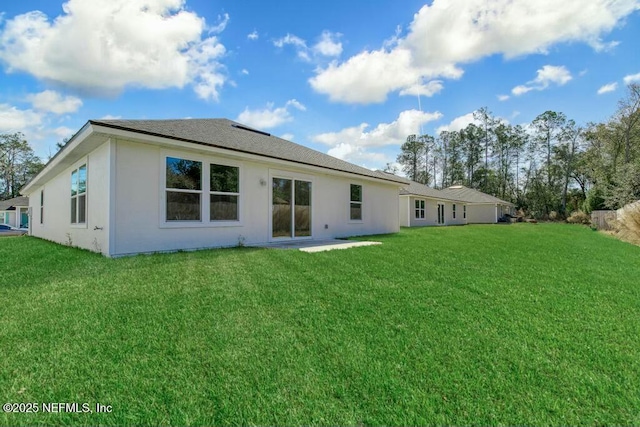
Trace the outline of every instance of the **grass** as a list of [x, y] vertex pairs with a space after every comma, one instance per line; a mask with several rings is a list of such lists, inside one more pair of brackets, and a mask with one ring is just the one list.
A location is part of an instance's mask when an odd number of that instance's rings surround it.
[[516, 225], [405, 229], [396, 235], [376, 237], [383, 245], [313, 254], [291, 251], [242, 248], [113, 259], [27, 237], [0, 239], [0, 258], [3, 264], [0, 293], [0, 402], [73, 402], [112, 405], [112, 413], [64, 413], [0, 414], [0, 424], [17, 425], [50, 424], [378, 425], [470, 424], [549, 425], [640, 425], [640, 249], [580, 226], [550, 224]]

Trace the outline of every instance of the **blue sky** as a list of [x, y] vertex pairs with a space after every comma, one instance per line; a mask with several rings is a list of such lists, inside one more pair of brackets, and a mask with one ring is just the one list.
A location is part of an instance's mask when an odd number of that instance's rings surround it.
[[460, 128], [470, 122], [473, 111], [486, 105], [495, 115], [515, 124], [527, 123], [545, 110], [561, 111], [580, 124], [609, 119], [625, 91], [625, 83], [640, 82], [640, 0], [492, 0], [447, 0], [423, 1], [359, 0], [322, 2], [245, 0], [27, 0], [1, 3], [0, 10], [0, 132], [22, 131], [43, 160], [55, 151], [55, 143], [73, 134], [89, 119], [112, 118], [135, 119], [226, 117], [372, 169], [394, 161], [407, 134]]

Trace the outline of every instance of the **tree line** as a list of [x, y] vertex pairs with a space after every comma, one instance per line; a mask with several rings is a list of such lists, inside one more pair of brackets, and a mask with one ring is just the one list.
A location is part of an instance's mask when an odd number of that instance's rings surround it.
[[[640, 198], [640, 84], [629, 84], [625, 98], [620, 99], [615, 113], [608, 121], [580, 126], [561, 112], [547, 111], [537, 116], [531, 123], [524, 125], [512, 125], [494, 115], [485, 107], [474, 112], [474, 122], [459, 131], [443, 131], [438, 135], [409, 135], [396, 159], [409, 179], [437, 188], [445, 188], [452, 185], [464, 185], [514, 203], [535, 218], [565, 217], [574, 211], [590, 211], [596, 209], [616, 209]], [[387, 164], [387, 172], [397, 173], [393, 165]]]

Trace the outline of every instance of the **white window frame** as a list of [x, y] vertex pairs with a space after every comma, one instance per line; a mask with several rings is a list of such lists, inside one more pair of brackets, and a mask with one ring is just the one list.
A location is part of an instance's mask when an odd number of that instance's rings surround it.
[[467, 206], [465, 203], [463, 206], [463, 219], [467, 220]]
[[[364, 215], [364, 208], [363, 210], [364, 202], [363, 204], [364, 198], [364, 185], [357, 183], [350, 183], [349, 188], [349, 202], [348, 207], [349, 223], [363, 223]], [[351, 219], [351, 204], [360, 204], [360, 211], [361, 215], [360, 219]], [[355, 186], [360, 186], [360, 201], [355, 201], [351, 200], [351, 186]]]
[[[173, 228], [209, 228], [232, 227], [242, 227], [244, 224], [243, 216], [244, 208], [244, 177], [245, 169], [242, 163], [218, 157], [214, 154], [201, 154], [170, 150], [161, 150], [159, 157], [160, 176], [159, 179], [159, 220], [158, 227], [170, 229]], [[193, 161], [201, 162], [202, 166], [201, 173], [201, 218], [199, 221], [195, 220], [177, 221], [167, 221], [166, 216], [166, 197], [167, 191], [173, 191], [180, 192], [180, 189], [167, 189], [166, 184], [166, 159], [169, 157]], [[213, 193], [210, 190], [210, 164], [225, 166], [237, 167], [239, 170], [238, 216], [238, 220], [230, 220], [210, 221], [210, 196], [205, 201], [205, 196]], [[196, 190], [182, 190], [186, 192], [196, 192]], [[230, 194], [232, 193], [218, 193], [220, 194]]]
[[[84, 167], [86, 176], [85, 189], [84, 193], [77, 192], [76, 195], [72, 195], [70, 198], [72, 201], [75, 200], [76, 206], [76, 217], [71, 219], [71, 210], [69, 205], [70, 212], [69, 210], [70, 227], [75, 228], [87, 228], [88, 220], [88, 200], [89, 174], [88, 161], [85, 159], [72, 169], [71, 173], [71, 177], [73, 177], [73, 173], [77, 172], [79, 177], [79, 171]], [[79, 204], [80, 196], [84, 194], [85, 214], [84, 222], [78, 222]], [[76, 222], [72, 222], [75, 218]], [[70, 184], [73, 185], [73, 182]]]
[[[231, 165], [218, 161], [212, 161], [207, 164], [208, 171], [207, 176], [207, 182], [209, 197], [207, 201], [208, 207], [208, 221], [212, 224], [218, 225], [223, 224], [237, 224], [240, 220], [241, 216], [241, 212], [240, 208], [241, 204], [241, 168], [237, 165]], [[238, 185], [237, 183], [238, 192], [230, 192], [212, 191], [210, 187], [211, 183], [211, 166], [220, 166], [238, 168]], [[210, 208], [211, 200], [211, 195], [237, 196], [237, 218], [233, 220], [212, 220]]]
[[454, 202], [452, 205], [452, 219], [456, 219], [456, 205]]
[[[414, 202], [414, 219], [420, 221], [425, 221], [426, 219], [426, 200], [424, 199], [415, 199]], [[421, 216], [418, 214], [421, 213]]]
[[39, 221], [40, 225], [44, 225], [44, 189], [41, 189], [40, 194], [40, 216]]

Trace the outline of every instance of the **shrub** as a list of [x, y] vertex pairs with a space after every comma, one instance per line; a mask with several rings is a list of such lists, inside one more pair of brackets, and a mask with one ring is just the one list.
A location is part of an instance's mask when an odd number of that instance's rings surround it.
[[594, 210], [601, 210], [606, 209], [604, 202], [605, 202], [602, 191], [597, 187], [588, 192], [587, 197], [583, 204], [583, 208], [586, 213], [590, 214]]
[[627, 205], [618, 211], [618, 216], [616, 221], [614, 221], [613, 226], [616, 231], [616, 235], [622, 240], [635, 244], [640, 245], [640, 201]]
[[564, 219], [563, 215], [556, 211], [551, 211], [549, 214], [549, 220], [554, 221], [560, 221], [564, 220]]
[[584, 212], [580, 211], [574, 211], [566, 220], [568, 223], [589, 225], [591, 223], [590, 216]]

